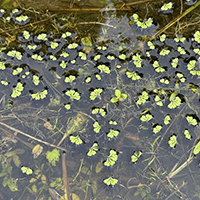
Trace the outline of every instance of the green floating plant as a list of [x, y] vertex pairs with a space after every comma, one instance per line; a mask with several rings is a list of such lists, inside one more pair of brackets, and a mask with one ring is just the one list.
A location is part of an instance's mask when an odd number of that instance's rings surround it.
[[60, 65], [63, 69], [67, 67], [67, 63], [69, 62], [65, 61], [67, 62], [64, 61], [61, 61]]
[[171, 64], [173, 68], [176, 68], [178, 64], [178, 58], [174, 58], [174, 60], [173, 58]]
[[81, 57], [81, 60], [87, 60], [87, 55], [85, 53], [81, 52], [79, 52], [79, 56]]
[[137, 73], [136, 71], [132, 72], [128, 72], [127, 70], [126, 74], [128, 78], [130, 78], [135, 81], [136, 80], [142, 79], [141, 78]]
[[145, 91], [143, 91], [141, 95], [139, 97], [138, 102], [137, 100], [136, 104], [141, 105], [141, 104], [145, 104], [149, 97], [148, 98], [148, 93]]
[[52, 49], [55, 49], [60, 45], [56, 42], [51, 42], [51, 44], [50, 45]]
[[102, 117], [103, 115], [103, 118], [106, 114], [106, 111], [102, 108], [94, 108], [96, 109], [92, 109], [92, 114], [96, 114], [100, 113]]
[[24, 21], [28, 20], [28, 16], [21, 15], [21, 16], [16, 17], [16, 20], [19, 22], [26, 22]]
[[90, 147], [89, 151], [87, 153], [88, 156], [91, 156], [96, 155], [96, 154], [99, 149], [98, 143], [96, 142], [91, 146], [93, 147]]
[[38, 76], [37, 75], [33, 75], [33, 82], [37, 87], [39, 85], [40, 81]]
[[79, 100], [80, 100], [81, 97], [79, 93], [74, 90], [70, 89], [72, 90], [67, 90], [69, 91], [65, 92], [66, 95], [70, 97], [70, 99], [71, 99], [74, 100], [72, 99]]
[[15, 57], [19, 60], [23, 59], [22, 58], [22, 54], [19, 52], [15, 50], [11, 50], [13, 51], [9, 51], [7, 54], [8, 56]]
[[28, 167], [22, 166], [21, 169], [22, 173], [25, 173], [26, 175], [30, 175], [34, 172], [33, 171], [32, 169]]
[[70, 141], [75, 144], [78, 145], [82, 144], [83, 142], [78, 135], [76, 136], [70, 136]]
[[166, 70], [160, 66], [158, 62], [159, 61], [154, 61], [153, 66], [154, 67], [156, 72], [164, 72]]
[[13, 91], [11, 95], [12, 98], [15, 98], [21, 95], [21, 91], [22, 92], [24, 88], [22, 83], [18, 82], [16, 86], [16, 87], [13, 88]]
[[95, 76], [97, 80], [101, 80], [101, 76], [98, 74], [95, 75]]
[[194, 147], [193, 151], [194, 155], [195, 155], [199, 154], [200, 150], [200, 141], [198, 141], [198, 142]]
[[181, 105], [181, 100], [177, 95], [176, 97], [177, 94], [176, 93], [172, 93], [170, 96], [169, 100], [171, 101], [169, 105], [168, 104], [168, 108], [173, 109]]
[[199, 43], [200, 43], [200, 31], [196, 31], [194, 35], [194, 40]]
[[118, 158], [117, 152], [114, 150], [110, 150], [110, 154], [109, 155], [104, 163], [104, 165], [110, 167], [108, 166], [113, 166], [116, 162]]
[[177, 73], [176, 75], [183, 84], [186, 80], [186, 79], [182, 73]]
[[108, 177], [110, 178], [104, 179], [104, 183], [109, 186], [113, 186], [117, 184], [118, 182], [118, 180], [112, 177], [112, 176]]
[[103, 50], [104, 51], [108, 48], [105, 46], [98, 46], [97, 49], [99, 50]]
[[71, 107], [70, 103], [69, 103], [64, 106], [67, 110], [69, 110], [71, 109]]
[[28, 45], [27, 48], [31, 50], [35, 50], [37, 47], [37, 45]]
[[171, 2], [163, 4], [162, 8], [161, 6], [161, 11], [166, 11], [172, 9], [173, 4], [174, 3]]
[[10, 83], [9, 82], [2, 80], [1, 79], [1, 84], [6, 86]]
[[93, 79], [89, 76], [85, 78], [85, 82], [88, 83], [90, 83], [92, 80]]
[[149, 48], [153, 50], [154, 48], [155, 50], [155, 48], [154, 44], [150, 41], [148, 41], [147, 44], [149, 47]]
[[200, 49], [196, 48], [198, 49], [193, 49], [193, 50], [196, 54], [200, 55]]
[[66, 77], [64, 81], [67, 83], [72, 83], [76, 78], [76, 76], [72, 75], [68, 75], [70, 76]]
[[48, 93], [48, 92], [46, 89], [44, 90], [43, 91], [31, 94], [32, 98], [36, 100], [38, 100], [46, 98], [46, 97]]
[[177, 143], [177, 139], [176, 135], [172, 135], [169, 139], [168, 143], [171, 148], [174, 148], [175, 146], [178, 142]]
[[126, 55], [125, 54], [121, 54], [120, 56], [119, 54], [119, 58], [122, 60], [125, 60], [126, 59]]
[[23, 35], [26, 40], [28, 40], [30, 37], [30, 33], [29, 32], [25, 30], [24, 32], [23, 30]]
[[113, 138], [118, 136], [119, 135], [119, 131], [117, 130], [110, 129], [110, 130], [107, 135], [109, 138]]
[[177, 52], [178, 50], [181, 55], [187, 54], [186, 53], [186, 52], [183, 48], [179, 46], [177, 50]]
[[5, 70], [5, 68], [6, 68], [4, 63], [2, 62], [0, 62], [0, 70]]
[[191, 140], [192, 138], [192, 137], [188, 130], [186, 128], [184, 131], [185, 138]]
[[74, 60], [69, 61], [73, 64], [77, 63], [76, 62], [75, 58]]
[[70, 55], [66, 52], [63, 52], [59, 55], [65, 58], [66, 58]]
[[141, 68], [142, 66], [142, 60], [141, 56], [137, 53], [136, 55], [133, 55], [132, 59], [137, 68]]
[[187, 39], [184, 37], [178, 37], [173, 39], [175, 40], [173, 41], [178, 42], [182, 42], [182, 43]]
[[153, 129], [153, 133], [155, 133], [155, 134], [161, 131], [162, 127], [162, 125], [158, 125], [160, 124], [156, 125]]
[[14, 69], [12, 74], [15, 75], [17, 75], [23, 71], [23, 68], [19, 67], [15, 69]]
[[142, 22], [139, 20], [139, 16], [137, 14], [133, 14], [134, 23], [135, 21], [137, 25], [137, 26], [142, 28], [145, 29], [149, 27], [153, 24], [153, 19], [152, 18], [148, 18], [148, 19]]
[[192, 70], [191, 69], [190, 74], [200, 76], [200, 70]]
[[60, 153], [61, 152], [57, 149], [53, 149], [52, 151], [47, 151], [46, 156], [46, 157], [50, 164], [53, 164], [51, 165], [56, 166], [56, 162], [59, 161]]
[[169, 80], [166, 78], [161, 78], [160, 81], [162, 83], [167, 84], [165, 85], [169, 84]]
[[94, 58], [95, 61], [98, 61], [101, 57], [100, 53], [99, 55], [98, 53]]
[[54, 61], [58, 60], [57, 59], [55, 56], [51, 55], [50, 54], [50, 59]]
[[101, 127], [97, 121], [93, 123], [93, 127], [95, 132], [98, 133], [100, 132]]
[[34, 60], [38, 61], [42, 61], [43, 59], [40, 55], [36, 54], [34, 54], [31, 56]]
[[196, 64], [196, 60], [192, 60], [187, 64], [187, 68], [189, 71], [194, 69]]
[[46, 41], [47, 39], [47, 34], [43, 33], [39, 34], [37, 37], [37, 39], [40, 40]]
[[100, 71], [100, 73], [104, 73], [103, 72], [107, 74], [111, 73], [110, 72], [109, 66], [108, 68], [107, 66], [103, 64], [101, 65], [100, 65], [97, 67]]
[[116, 103], [120, 101], [125, 101], [127, 97], [127, 94], [123, 93], [120, 93], [122, 92], [118, 89], [116, 89], [115, 92], [115, 97], [113, 97], [109, 100], [113, 103]]
[[169, 54], [170, 52], [170, 50], [162, 49], [160, 53], [160, 55], [164, 56]]
[[74, 49], [79, 46], [78, 45], [77, 43], [76, 43], [72, 43], [68, 45], [68, 48], [70, 49]]
[[150, 121], [153, 117], [152, 115], [148, 114], [144, 115], [140, 118], [141, 121], [146, 122]]
[[109, 60], [114, 60], [115, 58], [115, 56], [108, 55], [107, 58]]
[[198, 125], [197, 124], [197, 120], [191, 116], [187, 116], [186, 118], [189, 124], [193, 125], [194, 126]]
[[104, 89], [98, 88], [96, 89], [90, 93], [90, 99], [93, 100], [94, 100], [98, 97], [100, 100], [101, 98], [101, 94], [103, 90]]
[[165, 35], [167, 34], [162, 34], [160, 37], [160, 41], [163, 42], [164, 42], [167, 36]]
[[164, 119], [164, 124], [167, 125], [169, 124], [171, 119], [170, 115], [166, 115]]
[[111, 125], [117, 125], [117, 121], [110, 120], [109, 123]]
[[69, 32], [65, 32], [67, 33], [63, 33], [61, 37], [64, 38], [69, 37], [73, 34]]
[[141, 156], [142, 155], [142, 151], [138, 151], [140, 150], [136, 151], [135, 151], [131, 157], [131, 161], [134, 163], [138, 161], [138, 160]]
[[162, 102], [160, 97], [157, 95], [156, 94], [154, 101], [155, 99], [156, 104], [159, 106], [163, 106], [163, 102]]

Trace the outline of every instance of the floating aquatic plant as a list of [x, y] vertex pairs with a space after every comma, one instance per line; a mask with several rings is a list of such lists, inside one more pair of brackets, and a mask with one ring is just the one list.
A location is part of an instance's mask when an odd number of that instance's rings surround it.
[[117, 130], [110, 129], [110, 130], [107, 134], [108, 137], [111, 138], [117, 137], [119, 135], [119, 131]]
[[91, 156], [96, 155], [96, 154], [99, 149], [98, 143], [96, 142], [91, 146], [93, 147], [90, 147], [89, 151], [87, 153], [88, 156]]
[[30, 175], [34, 172], [33, 171], [31, 168], [24, 166], [22, 166], [21, 169], [22, 173], [24, 173], [28, 175]]
[[6, 68], [4, 63], [2, 62], [0, 62], [0, 68], [1, 70], [5, 70], [5, 68]]
[[114, 150], [110, 150], [110, 154], [109, 155], [104, 163], [104, 165], [108, 167], [113, 166], [116, 162], [118, 158], [117, 152]]
[[140, 150], [136, 151], [135, 151], [131, 157], [131, 161], [134, 163], [138, 161], [138, 160], [142, 155], [142, 151], [138, 151]]
[[113, 186], [117, 184], [118, 182], [118, 180], [116, 178], [110, 177], [106, 179], [104, 179], [104, 183], [109, 186]]
[[101, 98], [101, 94], [103, 90], [102, 88], [96, 88], [98, 89], [94, 89], [90, 94], [90, 98], [91, 100], [95, 100], [97, 97], [100, 98]]
[[125, 101], [127, 97], [127, 94], [123, 93], [120, 93], [122, 92], [118, 89], [116, 89], [115, 92], [115, 97], [112, 97], [110, 101], [113, 103], [116, 103], [120, 101]]
[[22, 58], [22, 54], [18, 51], [14, 50], [10, 51], [7, 53], [8, 56], [15, 57], [19, 60], [23, 59]]
[[101, 127], [97, 121], [93, 123], [93, 127], [95, 132], [98, 133], [100, 132]]
[[76, 136], [70, 136], [70, 141], [75, 144], [78, 145], [82, 144], [83, 142], [78, 135]]
[[80, 95], [77, 91], [71, 89], [65, 92], [65, 94], [71, 98], [69, 99], [73, 99], [71, 100], [75, 99], [76, 100], [80, 100], [81, 96]]
[[169, 139], [168, 143], [171, 148], [174, 148], [178, 142], [177, 141], [177, 136], [176, 135], [172, 135]]
[[48, 93], [48, 92], [46, 89], [44, 90], [43, 91], [31, 94], [32, 98], [36, 100], [38, 100], [46, 98], [46, 97]]
[[24, 90], [24, 87], [22, 83], [18, 82], [17, 84], [13, 89], [13, 91], [11, 95], [12, 98], [15, 98], [20, 96], [22, 91]]

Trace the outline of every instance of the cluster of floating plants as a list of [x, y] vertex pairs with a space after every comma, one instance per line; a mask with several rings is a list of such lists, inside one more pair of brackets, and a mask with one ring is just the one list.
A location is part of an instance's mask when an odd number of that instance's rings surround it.
[[[23, 30], [17, 38], [17, 46], [2, 46], [0, 52], [1, 94], [10, 94], [6, 96], [7, 103], [17, 104], [18, 100], [25, 102], [32, 102], [32, 106], [38, 106], [40, 102], [48, 106], [52, 98], [56, 99], [59, 95], [58, 109], [66, 112], [65, 118], [74, 117], [78, 112], [82, 112], [87, 119], [83, 130], [72, 132], [60, 145], [64, 147], [63, 143], [72, 145], [73, 150], [82, 145], [82, 153], [90, 157], [96, 157], [104, 168], [110, 168], [110, 173], [103, 178], [103, 183], [109, 186], [116, 186], [120, 182], [115, 175], [115, 166], [120, 165], [121, 154], [123, 153], [123, 146], [115, 147], [123, 140], [126, 130], [130, 127], [137, 127], [136, 132], [129, 131], [133, 135], [140, 135], [141, 143], [146, 143], [142, 138], [148, 137], [166, 144], [172, 150], [179, 145], [179, 140], [188, 140], [191, 148], [194, 143], [194, 130], [199, 124], [198, 112], [199, 102], [192, 102], [199, 94], [198, 80], [200, 75], [200, 31], [196, 31], [191, 39], [179, 35], [175, 38], [169, 38], [164, 34], [152, 41], [137, 41], [137, 36], [145, 36], [154, 32], [157, 27], [153, 23], [153, 19], [142, 20], [136, 13], [129, 18], [125, 17], [121, 19], [111, 18], [110, 26], [104, 27], [104, 32], [99, 32], [99, 39], [94, 43], [88, 38], [78, 38], [77, 33], [69, 29], [56, 34], [42, 32], [38, 34], [34, 34], [31, 29]], [[0, 16], [7, 21], [22, 25], [26, 24], [32, 19], [22, 14], [22, 10], [14, 9], [8, 17], [2, 8]], [[128, 156], [129, 160], [124, 161], [132, 165], [148, 156], [142, 146], [137, 147], [132, 142], [131, 151]], [[55, 148], [52, 152], [48, 151], [46, 155], [47, 160], [55, 167], [61, 153]], [[175, 121], [178, 115], [185, 120], [180, 132], [176, 132], [171, 123]], [[20, 170], [28, 175], [33, 173], [32, 169], [24, 166]], [[160, 9], [165, 11], [173, 6], [169, 3]], [[194, 151], [195, 155], [199, 153], [200, 144], [198, 142]], [[64, 22], [58, 20], [58, 28]], [[180, 116], [179, 113], [182, 109], [186, 109]], [[50, 123], [56, 123], [51, 118]], [[57, 133], [55, 138], [60, 138]], [[13, 190], [17, 190], [15, 186]]]

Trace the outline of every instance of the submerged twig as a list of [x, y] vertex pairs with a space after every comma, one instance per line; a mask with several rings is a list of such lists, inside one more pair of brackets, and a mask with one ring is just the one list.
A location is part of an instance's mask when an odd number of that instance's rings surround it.
[[20, 134], [30, 138], [41, 143], [45, 144], [45, 145], [53, 147], [59, 149], [63, 151], [68, 151], [66, 149], [53, 144], [47, 142], [40, 139], [34, 137], [28, 134], [24, 133], [24, 132], [10, 126], [2, 122], [0, 122], [0, 126], [1, 125], [10, 129], [18, 133], [20, 133]]
[[65, 151], [62, 155], [62, 169], [63, 175], [64, 189], [64, 194], [65, 200], [70, 200], [70, 198], [68, 186], [68, 182], [67, 169], [66, 160], [66, 156], [64, 155], [66, 155]]
[[83, 25], [89, 25], [87, 24], [91, 25], [89, 24], [99, 25], [106, 26], [116, 29], [116, 27], [111, 25], [99, 22], [79, 22], [78, 25], [80, 24]]

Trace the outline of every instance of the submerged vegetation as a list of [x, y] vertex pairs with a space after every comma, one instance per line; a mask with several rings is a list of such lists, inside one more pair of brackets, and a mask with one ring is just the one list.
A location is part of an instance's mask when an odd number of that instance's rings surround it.
[[[22, 199], [26, 196], [32, 199], [103, 199], [115, 199], [119, 196], [124, 199], [174, 199], [199, 197], [199, 163], [198, 159], [200, 150], [199, 133], [199, 113], [200, 41], [200, 30], [183, 31], [183, 25], [179, 22], [179, 29], [173, 27], [174, 20], [155, 34], [155, 32], [161, 23], [160, 18], [170, 20], [171, 14], [181, 8], [176, 2], [148, 3], [150, 11], [157, 8], [159, 19], [154, 19], [152, 13], [144, 17], [139, 11], [132, 12], [135, 2], [118, 5], [117, 1], [100, 1], [102, 22], [85, 21], [85, 14], [80, 17], [77, 13], [87, 8], [73, 8], [72, 1], [69, 8], [78, 9], [66, 14], [46, 11], [37, 11], [32, 8], [26, 8], [20, 3], [13, 8], [8, 8], [8, 0], [2, 3], [0, 11], [1, 28], [0, 26], [0, 68], [1, 113], [0, 128], [2, 132], [0, 140], [0, 158], [1, 162], [0, 173], [2, 187], [14, 192], [7, 198]], [[191, 14], [200, 3], [193, 1], [184, 1], [184, 7], [185, 11], [175, 19], [181, 19], [187, 14]], [[0, 194], [4, 196], [5, 192], [1, 189]], [[195, 18], [198, 29], [199, 21]], [[187, 173], [180, 173], [187, 168]]]

